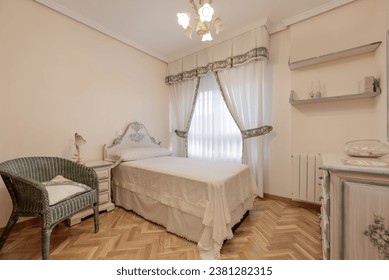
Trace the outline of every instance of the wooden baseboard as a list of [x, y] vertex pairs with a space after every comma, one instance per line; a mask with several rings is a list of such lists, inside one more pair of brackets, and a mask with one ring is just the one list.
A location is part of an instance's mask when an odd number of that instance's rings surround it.
[[291, 205], [304, 208], [313, 210], [315, 211], [320, 212], [321, 205], [307, 202], [291, 200], [293, 199], [289, 198], [288, 198], [280, 196], [269, 194], [264, 193], [264, 198], [267, 198], [275, 200], [279, 200], [287, 203]]

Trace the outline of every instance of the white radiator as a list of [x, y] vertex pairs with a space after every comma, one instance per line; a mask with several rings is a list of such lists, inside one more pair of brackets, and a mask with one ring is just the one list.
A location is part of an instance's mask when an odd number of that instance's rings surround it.
[[305, 154], [302, 153], [298, 154], [292, 154], [292, 199], [316, 203], [320, 203], [321, 190], [320, 181], [321, 172], [319, 168], [321, 160], [319, 154]]

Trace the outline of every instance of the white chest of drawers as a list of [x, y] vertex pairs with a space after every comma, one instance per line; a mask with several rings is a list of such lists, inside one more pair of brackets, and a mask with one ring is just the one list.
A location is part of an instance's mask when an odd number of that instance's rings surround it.
[[[378, 248], [365, 232], [368, 230], [370, 225], [374, 224], [375, 215], [378, 215], [384, 219], [384, 225], [388, 230], [389, 226], [389, 161], [387, 162], [383, 159], [353, 158], [345, 156], [322, 155], [323, 164], [321, 168], [323, 170], [322, 183], [322, 202], [321, 221], [323, 245], [323, 259], [330, 259], [366, 260], [383, 259], [386, 255], [379, 252]], [[385, 251], [388, 257], [389, 252]]]
[[[105, 161], [90, 161], [85, 163], [85, 165], [95, 170], [98, 176], [99, 180], [99, 211], [106, 211], [108, 212], [114, 210], [115, 207], [111, 199], [111, 169], [112, 163]], [[72, 226], [81, 222], [81, 219], [93, 214], [92, 209], [87, 209], [72, 216], [68, 221], [68, 225]]]

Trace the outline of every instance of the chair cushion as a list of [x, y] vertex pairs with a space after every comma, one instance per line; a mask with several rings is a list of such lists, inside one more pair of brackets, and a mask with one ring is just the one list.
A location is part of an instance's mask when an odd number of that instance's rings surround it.
[[61, 175], [58, 175], [51, 180], [42, 183], [45, 187], [48, 193], [49, 199], [49, 205], [53, 205], [70, 198], [85, 192], [92, 190], [89, 186], [81, 183], [75, 182], [66, 178]]

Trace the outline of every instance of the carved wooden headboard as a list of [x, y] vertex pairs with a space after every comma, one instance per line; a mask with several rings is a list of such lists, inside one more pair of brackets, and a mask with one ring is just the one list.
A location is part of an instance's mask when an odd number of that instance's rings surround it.
[[122, 135], [116, 138], [110, 146], [104, 145], [103, 150], [103, 160], [114, 161], [116, 160], [110, 157], [112, 153], [116, 151], [128, 148], [143, 147], [160, 147], [160, 142], [156, 142], [155, 138], [151, 137], [148, 132], [144, 125], [138, 122], [133, 122], [128, 125], [126, 129]]

